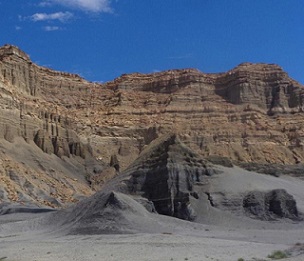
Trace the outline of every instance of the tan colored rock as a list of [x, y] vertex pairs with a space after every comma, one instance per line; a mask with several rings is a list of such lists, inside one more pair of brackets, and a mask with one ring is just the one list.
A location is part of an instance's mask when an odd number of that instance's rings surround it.
[[[48, 153], [50, 157], [55, 154], [59, 160], [80, 167], [83, 179], [87, 174], [92, 175], [95, 164], [100, 164], [106, 168], [112, 155], [116, 155], [121, 170], [126, 168], [151, 141], [164, 134], [175, 132], [185, 144], [202, 156], [224, 156], [234, 161], [247, 162], [274, 163], [292, 164], [304, 161], [304, 128], [303, 113], [304, 87], [292, 79], [278, 65], [244, 63], [225, 73], [207, 74], [194, 69], [174, 70], [150, 74], [142, 74], [136, 73], [122, 76], [110, 82], [103, 84], [91, 83], [74, 74], [64, 73], [35, 65], [26, 54], [14, 46], [7, 45], [0, 48], [0, 140], [4, 141], [6, 150], [9, 143], [13, 144], [20, 138], [33, 145], [33, 141], [44, 152]], [[75, 200], [71, 195], [62, 195], [57, 192], [53, 195], [66, 199]], [[10, 184], [4, 192], [12, 191], [15, 183], [6, 179]], [[22, 166], [21, 162], [11, 157], [14, 167]], [[88, 193], [93, 190], [87, 182], [86, 187]], [[55, 164], [54, 171], [60, 176], [60, 172]], [[63, 170], [72, 173], [76, 168]], [[71, 180], [80, 178], [72, 175]], [[38, 177], [37, 170], [33, 175]]]

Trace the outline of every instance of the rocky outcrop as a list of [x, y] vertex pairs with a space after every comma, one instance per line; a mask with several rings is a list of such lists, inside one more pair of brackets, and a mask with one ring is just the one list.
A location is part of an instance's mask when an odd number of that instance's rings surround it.
[[55, 92], [59, 89], [68, 89], [72, 91], [77, 87], [79, 92], [83, 88], [87, 87], [88, 83], [79, 76], [75, 74], [59, 72], [43, 67], [38, 66], [31, 61], [29, 56], [18, 48], [11, 45], [6, 45], [0, 48], [0, 66], [1, 76], [3, 77], [3, 81], [13, 86], [23, 92], [32, 96], [47, 95]]
[[142, 196], [153, 203], [156, 211], [160, 214], [171, 216], [191, 221], [195, 220], [196, 216], [195, 212], [191, 205], [190, 198], [198, 199], [198, 195], [194, 188], [195, 185], [200, 183], [208, 176], [213, 174], [214, 170], [210, 164], [201, 158], [183, 144], [175, 134], [171, 134], [160, 138], [151, 143], [131, 165], [124, 171], [119, 179], [120, 180], [114, 187], [127, 194]]
[[137, 73], [128, 75], [123, 75], [112, 82], [108, 83], [106, 87], [117, 90], [133, 90], [150, 92], [171, 94], [179, 91], [179, 89], [204, 86], [204, 91], [201, 95], [212, 94], [210, 95], [218, 94], [230, 103], [239, 105], [244, 104], [255, 105], [271, 114], [277, 113], [296, 112], [302, 112], [303, 108], [304, 91], [302, 86], [298, 83], [290, 78], [278, 65], [272, 64], [261, 64], [243, 63], [226, 73], [212, 74], [205, 74], [195, 69], [173, 70], [146, 75]]
[[[121, 219], [125, 224], [128, 214], [145, 216], [143, 208], [151, 213], [160, 214], [194, 222], [202, 223], [206, 221], [212, 222], [212, 216], [216, 222], [224, 216], [241, 220], [248, 217], [265, 221], [284, 219], [290, 219], [294, 221], [302, 221], [301, 214], [298, 210], [295, 199], [283, 189], [275, 189], [262, 191], [256, 190], [248, 192], [245, 188], [240, 188], [235, 191], [231, 187], [235, 187], [234, 182], [226, 179], [225, 175], [231, 175], [227, 170], [232, 172], [241, 170], [222, 167], [216, 167], [203, 159], [180, 141], [179, 137], [175, 134], [171, 134], [156, 139], [144, 149], [140, 155], [128, 168], [105, 184], [99, 192], [68, 210], [59, 212], [54, 215], [61, 223], [60, 214], [68, 222], [77, 226], [90, 228], [84, 231], [77, 229], [72, 233], [105, 233], [104, 227], [101, 231], [99, 225], [110, 224], [109, 232], [114, 233], [120, 229]], [[243, 174], [238, 173], [238, 181], [246, 187]], [[126, 233], [129, 227], [124, 227]], [[262, 177], [259, 173], [254, 175]]]
[[[193, 221], [197, 218], [195, 210], [191, 205], [191, 200], [198, 200], [205, 201], [205, 198], [200, 199], [194, 187], [203, 182], [206, 177], [211, 175], [215, 172], [211, 165], [206, 161], [202, 159], [180, 141], [176, 134], [170, 134], [159, 138], [153, 141], [143, 150], [138, 158], [124, 171], [112, 179], [98, 192], [68, 209], [59, 211], [50, 215], [48, 225], [56, 224], [61, 229], [63, 233], [76, 234], [133, 233], [134, 231], [149, 230], [150, 222], [154, 222], [151, 217], [148, 223], [145, 221], [150, 213], [160, 214], [175, 217], [186, 220]], [[111, 156], [111, 166], [117, 170], [118, 161], [116, 155]], [[157, 222], [157, 226], [161, 225]]]
[[[29, 56], [16, 47], [9, 45], [0, 48], [0, 86], [2, 90], [0, 98], [1, 100], [1, 108], [0, 115], [3, 125], [0, 129], [0, 137], [12, 142], [15, 137], [22, 137], [27, 141], [33, 140], [44, 152], [53, 153], [60, 157], [63, 156], [75, 155], [84, 157], [86, 146], [79, 138], [76, 132], [71, 128], [71, 124], [64, 110], [58, 110], [53, 94], [57, 89], [67, 89], [72, 93], [74, 88], [84, 89], [91, 85], [77, 75], [66, 73], [57, 72], [46, 68], [40, 67], [32, 63]], [[64, 100], [64, 90], [60, 96]], [[62, 102], [60, 102], [61, 107], [66, 105]]]
[[[94, 168], [97, 164], [103, 170], [107, 164], [97, 160], [93, 157], [91, 148], [87, 140], [80, 137], [72, 127], [73, 123], [71, 121], [66, 108], [71, 106], [63, 101], [68, 98], [69, 103], [74, 98], [66, 92], [74, 93], [71, 89], [78, 87], [77, 94], [92, 84], [73, 74], [58, 72], [38, 66], [31, 62], [30, 57], [15, 46], [7, 45], [0, 49], [0, 145], [1, 149], [0, 156], [1, 161], [0, 176], [0, 202], [16, 201], [24, 204], [33, 203], [37, 205], [45, 205], [53, 207], [60, 207], [66, 204], [77, 201], [84, 196], [90, 195], [93, 191], [86, 179], [94, 175]], [[53, 92], [60, 88], [65, 91], [59, 96], [62, 100], [54, 99]], [[59, 158], [54, 159], [53, 154]], [[37, 145], [41, 150], [37, 151]], [[43, 155], [42, 151], [49, 155]], [[57, 101], [60, 105], [58, 109]]]
[[253, 104], [263, 109], [268, 111], [269, 114], [292, 112], [303, 112], [303, 105], [304, 91], [302, 86], [298, 83], [290, 79], [286, 73], [279, 66], [272, 64], [259, 64], [243, 63], [234, 69], [217, 78], [215, 83], [216, 87], [216, 92], [230, 102], [234, 104]]
[[294, 220], [299, 220], [299, 214], [296, 206], [296, 202], [292, 195], [288, 194], [285, 190], [281, 189], [276, 189], [278, 190], [273, 190], [268, 192], [256, 191], [250, 192], [244, 197], [243, 202], [243, 207], [250, 215], [263, 220], [273, 220], [279, 218], [288, 218]]
[[[111, 113], [107, 114], [112, 125], [121, 124], [126, 128], [132, 128], [136, 134], [138, 129], [153, 126], [158, 136], [171, 131], [178, 132], [183, 142], [204, 157], [213, 157], [228, 158], [235, 162], [248, 162], [290, 164], [298, 163], [303, 161], [303, 143], [302, 108], [303, 86], [290, 78], [279, 66], [271, 64], [258, 64], [244, 63], [226, 73], [214, 74], [205, 74], [193, 69], [175, 70], [145, 75], [139, 74], [123, 75], [112, 82], [106, 83], [106, 87], [116, 92], [120, 100], [111, 109]], [[142, 142], [134, 147], [141, 147], [147, 144]], [[138, 140], [144, 139], [141, 135], [136, 135]], [[116, 128], [115, 133], [121, 132]], [[121, 163], [124, 159], [120, 158]]]

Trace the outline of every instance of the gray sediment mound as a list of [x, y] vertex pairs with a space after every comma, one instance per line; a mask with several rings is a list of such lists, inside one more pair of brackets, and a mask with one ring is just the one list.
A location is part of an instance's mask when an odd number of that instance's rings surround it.
[[[169, 135], [160, 138], [151, 143], [127, 169], [107, 183], [102, 190], [66, 209], [47, 214], [32, 226], [66, 234], [110, 234], [171, 232], [178, 227], [188, 227], [199, 226], [199, 223], [219, 225], [233, 227], [246, 227], [260, 228], [265, 225], [265, 221], [277, 219], [289, 219], [293, 222], [301, 219], [295, 200], [292, 196], [282, 189], [273, 189], [282, 185], [288, 187], [289, 193], [294, 183], [287, 183], [279, 178], [249, 172], [245, 173], [242, 169], [236, 168], [217, 167], [200, 157], [182, 143], [176, 135]], [[303, 198], [297, 187], [296, 199]], [[248, 192], [248, 188], [254, 188], [254, 191]], [[185, 221], [194, 221], [196, 224]]]
[[77, 234], [78, 235], [84, 234], [88, 235], [93, 234], [129, 234], [142, 232], [149, 233], [158, 233], [166, 231], [171, 232], [170, 227], [171, 225], [173, 230], [176, 222], [183, 222], [176, 220], [166, 220], [169, 218], [153, 213], [153, 207], [148, 204], [147, 200], [140, 198], [139, 199], [119, 192], [109, 191], [106, 190], [98, 192], [92, 196], [80, 202], [72, 207], [52, 213], [44, 218], [42, 224], [44, 224], [50, 228], [55, 232], [71, 235]]
[[78, 203], [75, 207], [55, 213], [52, 218], [55, 223], [60, 222], [63, 227], [67, 226], [70, 234], [105, 234], [126, 233], [130, 233], [134, 232], [136, 227], [135, 222], [138, 217], [144, 218], [147, 212], [143, 206], [128, 196], [121, 193], [110, 191], [112, 192], [99, 192], [87, 199]]
[[208, 202], [207, 196], [200, 198], [195, 189], [195, 185], [202, 183], [206, 177], [211, 175], [216, 172], [207, 161], [201, 159], [181, 142], [176, 135], [168, 135], [157, 140], [144, 150], [140, 157], [131, 164], [125, 171], [105, 185], [102, 190], [72, 207], [50, 214], [46, 222], [50, 225], [54, 225], [59, 229], [69, 234], [85, 234], [130, 233], [146, 231], [154, 232], [161, 228], [159, 219], [164, 218], [163, 215], [191, 221], [196, 220], [196, 212], [190, 203], [194, 200], [199, 201], [199, 200]]

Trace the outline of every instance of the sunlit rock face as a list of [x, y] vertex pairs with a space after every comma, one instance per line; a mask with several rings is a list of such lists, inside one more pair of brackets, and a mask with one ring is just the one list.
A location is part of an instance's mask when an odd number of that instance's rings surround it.
[[[15, 46], [7, 45], [0, 48], [0, 140], [7, 142], [3, 151], [7, 151], [7, 147], [20, 139], [40, 149], [42, 154], [55, 155], [60, 160], [77, 160], [77, 167], [75, 161], [69, 171], [80, 169], [85, 187], [92, 193], [91, 188], [97, 189], [110, 178], [127, 168], [154, 139], [172, 132], [178, 133], [180, 140], [195, 153], [201, 156], [216, 159], [226, 158], [233, 162], [244, 162], [292, 164], [304, 162], [303, 143], [304, 139], [303, 106], [303, 86], [292, 79], [278, 65], [244, 63], [227, 72], [207, 74], [194, 69], [172, 70], [149, 74], [132, 73], [103, 84], [89, 82], [77, 75], [57, 71], [34, 64], [28, 55]], [[19, 186], [5, 174], [3, 194], [7, 198], [18, 199]], [[58, 168], [58, 163], [51, 160], [46, 160], [53, 170], [38, 166], [33, 175], [47, 175], [62, 175], [63, 170]], [[21, 170], [26, 167], [21, 160], [10, 157], [11, 163], [5, 162], [7, 166], [19, 166]], [[110, 164], [112, 158], [116, 158], [115, 167]], [[73, 193], [73, 188], [69, 193], [68, 201]], [[39, 189], [48, 190], [49, 185]], [[9, 170], [0, 170], [5, 173]]]

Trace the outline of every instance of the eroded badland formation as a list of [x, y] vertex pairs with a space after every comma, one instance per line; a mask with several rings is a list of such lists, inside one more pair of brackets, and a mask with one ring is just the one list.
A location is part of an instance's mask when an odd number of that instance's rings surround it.
[[15, 46], [5, 45], [0, 50], [0, 259], [17, 260], [151, 260], [265, 260], [273, 250], [279, 250], [292, 261], [303, 261], [304, 251], [304, 113], [304, 86], [292, 79], [278, 65], [244, 63], [225, 73], [206, 74], [194, 69], [174, 70], [150, 74], [128, 74], [103, 84], [89, 82], [77, 75], [55, 71], [34, 64], [25, 53]]
[[[293, 79], [277, 65], [244, 63], [225, 73], [206, 74], [194, 69], [174, 70], [150, 74], [142, 74], [136, 73], [122, 76], [104, 84], [91, 83], [77, 75], [55, 71], [34, 64], [27, 55], [15, 46], [7, 45], [0, 47], [0, 202], [27, 202], [54, 207], [60, 207], [66, 203], [75, 202], [99, 189], [107, 181], [125, 170], [152, 141], [160, 137], [174, 137], [199, 157], [215, 163], [228, 164], [232, 163], [250, 168], [258, 167], [271, 168], [266, 164], [283, 164], [281, 171], [287, 166], [297, 164], [298, 168], [304, 160], [304, 87]], [[194, 165], [201, 166], [203, 162], [195, 161]]]

